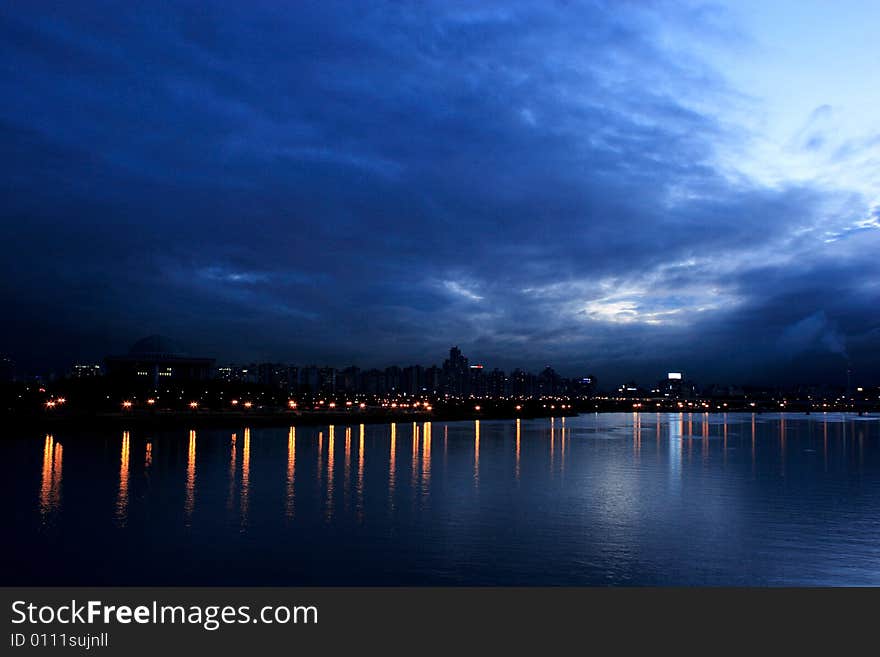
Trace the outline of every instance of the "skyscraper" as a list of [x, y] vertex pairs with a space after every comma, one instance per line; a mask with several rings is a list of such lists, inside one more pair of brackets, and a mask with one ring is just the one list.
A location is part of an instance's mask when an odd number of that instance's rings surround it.
[[457, 346], [450, 347], [449, 358], [444, 361], [443, 368], [443, 391], [448, 394], [459, 397], [469, 395], [469, 386], [470, 372], [468, 359], [464, 357], [461, 351]]

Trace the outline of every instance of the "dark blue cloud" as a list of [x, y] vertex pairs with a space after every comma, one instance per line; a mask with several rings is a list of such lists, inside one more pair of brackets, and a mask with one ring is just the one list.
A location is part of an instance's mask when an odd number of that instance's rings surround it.
[[[757, 379], [782, 370], [798, 353], [836, 355], [827, 334], [866, 370], [877, 365], [877, 226], [863, 215], [863, 198], [803, 184], [768, 188], [721, 167], [717, 150], [743, 136], [706, 107], [737, 100], [722, 76], [661, 37], [672, 23], [724, 45], [743, 43], [717, 10], [637, 3], [300, 3], [286, 8], [260, 3], [87, 4], [12, 3], [0, 10], [2, 194], [4, 245], [2, 303], [17, 319], [4, 324], [2, 348], [35, 363], [100, 356], [150, 332], [166, 332], [221, 358], [374, 363], [436, 361], [452, 342], [491, 364], [536, 366], [551, 362], [567, 373], [587, 368], [611, 376], [646, 376], [673, 366], [707, 377]], [[822, 147], [818, 122], [827, 109], [812, 118], [801, 139], [807, 148]], [[817, 358], [816, 378], [837, 372], [836, 363]]]

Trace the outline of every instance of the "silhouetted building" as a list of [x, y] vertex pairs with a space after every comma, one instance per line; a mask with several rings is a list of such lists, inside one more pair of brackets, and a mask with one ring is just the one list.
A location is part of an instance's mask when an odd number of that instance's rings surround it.
[[579, 378], [574, 381], [574, 394], [581, 396], [589, 397], [594, 394], [597, 386], [597, 381], [595, 375], [587, 375], [589, 376]]
[[437, 394], [441, 391], [442, 385], [442, 369], [434, 365], [424, 370], [424, 383], [423, 387], [426, 393], [431, 394]]
[[361, 379], [361, 390], [370, 395], [385, 394], [385, 376], [379, 369], [372, 369], [363, 373]]
[[547, 366], [538, 377], [538, 394], [541, 396], [553, 396], [561, 394], [561, 378], [552, 367]]
[[620, 385], [617, 390], [618, 396], [625, 398], [638, 398], [645, 397], [646, 391], [642, 388], [634, 381], [630, 381]]
[[516, 397], [525, 398], [531, 397], [535, 395], [537, 384], [535, 375], [526, 372], [520, 369], [516, 369], [511, 375], [510, 382], [512, 394]]
[[402, 392], [401, 385], [402, 372], [400, 367], [396, 366], [390, 366], [385, 369], [385, 392], [390, 393], [397, 393]]
[[468, 360], [462, 353], [458, 347], [454, 346], [450, 350], [449, 358], [444, 361], [443, 370], [443, 392], [455, 396], [464, 396], [469, 394], [470, 372]]
[[336, 379], [337, 391], [345, 393], [354, 393], [359, 392], [360, 369], [354, 365], [338, 372]]
[[693, 382], [685, 380], [683, 372], [669, 372], [664, 380], [658, 383], [658, 391], [664, 398], [675, 399], [687, 399], [696, 396], [696, 386]]
[[257, 366], [257, 379], [260, 384], [274, 389], [288, 393], [298, 388], [298, 368], [294, 366], [277, 363], [262, 363]]
[[103, 370], [100, 364], [74, 364], [69, 371], [69, 377], [75, 379], [86, 379], [99, 377], [103, 375]]
[[323, 394], [330, 395], [334, 394], [336, 390], [336, 372], [335, 368], [329, 367], [324, 367], [319, 369], [318, 374], [318, 391]]
[[104, 360], [108, 376], [118, 381], [148, 385], [157, 389], [161, 383], [169, 383], [203, 381], [209, 379], [215, 359], [188, 356], [172, 341], [165, 337], [154, 335], [140, 340], [133, 345], [126, 356], [109, 356]]
[[229, 364], [221, 366], [216, 369], [216, 378], [226, 383], [258, 383], [258, 367], [255, 365], [241, 365]]
[[299, 389], [304, 392], [317, 393], [320, 387], [320, 372], [319, 368], [313, 365], [300, 368], [299, 373]]
[[424, 368], [419, 365], [413, 365], [403, 369], [401, 377], [401, 387], [403, 392], [414, 395], [423, 393], [425, 388], [424, 383]]
[[485, 397], [487, 394], [487, 383], [482, 364], [469, 365], [468, 393], [480, 397]]
[[496, 368], [486, 377], [487, 383], [487, 394], [492, 397], [496, 398], [508, 396], [510, 392], [507, 378], [504, 372]]

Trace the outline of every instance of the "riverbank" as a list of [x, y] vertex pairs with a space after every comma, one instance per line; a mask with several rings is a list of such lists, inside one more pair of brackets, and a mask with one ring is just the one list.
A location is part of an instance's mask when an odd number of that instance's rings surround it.
[[110, 430], [166, 430], [241, 427], [273, 427], [430, 422], [531, 419], [574, 416], [584, 413], [613, 413], [628, 412], [653, 413], [707, 413], [729, 412], [764, 413], [819, 414], [823, 412], [850, 413], [866, 416], [877, 415], [880, 409], [829, 408], [825, 409], [735, 408], [720, 409], [634, 408], [621, 406], [589, 408], [583, 407], [549, 408], [536, 405], [532, 408], [523, 407], [519, 410], [508, 407], [467, 409], [453, 407], [428, 411], [411, 409], [355, 409], [339, 411], [324, 410], [310, 411], [216, 411], [212, 410], [97, 413], [66, 413], [31, 415], [0, 415], [0, 422], [6, 434], [26, 432], [80, 432]]
[[239, 427], [274, 427], [422, 422], [531, 419], [542, 417], [557, 417], [578, 415], [574, 409], [556, 410], [548, 412], [489, 410], [471, 411], [456, 409], [426, 411], [404, 410], [359, 410], [348, 411], [305, 411], [251, 412], [217, 411], [135, 413], [107, 413], [28, 416], [6, 416], [0, 420], [6, 432], [37, 431], [35, 432], [122, 430], [164, 430]]

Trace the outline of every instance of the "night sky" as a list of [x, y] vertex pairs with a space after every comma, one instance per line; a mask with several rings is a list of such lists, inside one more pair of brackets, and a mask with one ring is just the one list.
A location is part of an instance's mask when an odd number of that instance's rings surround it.
[[880, 2], [733, 1], [719, 4], [655, 2], [291, 2], [28, 2], [0, 7], [0, 224], [2, 232], [0, 349], [25, 367], [57, 367], [122, 351], [144, 334], [165, 333], [193, 352], [227, 361], [271, 360], [361, 367], [439, 363], [452, 343], [489, 367], [553, 367], [566, 376], [594, 371], [606, 384], [631, 378], [652, 381], [676, 369], [704, 382], [844, 381], [848, 359], [859, 382], [880, 380], [880, 38]]

